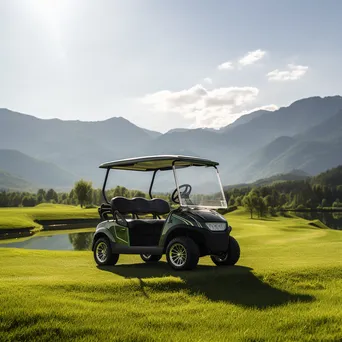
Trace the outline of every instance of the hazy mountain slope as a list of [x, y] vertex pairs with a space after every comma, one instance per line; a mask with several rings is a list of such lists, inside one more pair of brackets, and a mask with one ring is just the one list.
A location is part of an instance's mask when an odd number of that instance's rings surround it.
[[[340, 157], [331, 153], [339, 148], [340, 117], [336, 113], [342, 109], [342, 96], [320, 98], [314, 97], [297, 101], [290, 105], [274, 112], [260, 111], [247, 115], [238, 120], [221, 133], [206, 129], [177, 129], [162, 135], [138, 127], [123, 118], [112, 118], [104, 121], [90, 122], [53, 120], [44, 120], [0, 108], [0, 148], [17, 150], [39, 159], [54, 163], [63, 169], [67, 170], [78, 178], [82, 177], [93, 181], [96, 186], [101, 186], [104, 171], [98, 169], [98, 165], [103, 162], [116, 159], [155, 154], [180, 154], [193, 155], [213, 159], [219, 161], [222, 179], [225, 184], [250, 181], [277, 173], [283, 173], [299, 167], [298, 163], [311, 173], [337, 165]], [[126, 174], [116, 174], [115, 179], [116, 184], [122, 184], [131, 187], [141, 188], [141, 176]], [[325, 159], [328, 165], [318, 165], [314, 159], [327, 148]], [[319, 147], [315, 145], [309, 146], [311, 141], [321, 142]]]
[[265, 176], [267, 177], [277, 173], [285, 173], [296, 168], [304, 171], [310, 174], [315, 175], [329, 168], [335, 167], [342, 163], [342, 138], [331, 141], [304, 141], [289, 137], [285, 138], [280, 138], [284, 143], [279, 145], [279, 139], [269, 144], [255, 153], [249, 156], [245, 161], [240, 164], [240, 174], [243, 179], [250, 179], [255, 180]]
[[314, 97], [297, 101], [292, 104], [288, 107], [284, 107], [274, 112], [265, 113], [259, 117], [253, 119], [245, 124], [239, 125], [232, 130], [222, 133], [224, 143], [229, 146], [237, 146], [239, 151], [245, 156], [281, 136], [293, 136], [301, 133], [323, 122], [334, 115], [342, 108], [342, 97], [340, 96], [322, 98], [318, 97]]
[[260, 110], [247, 114], [244, 115], [239, 118], [232, 123], [226, 126], [221, 128], [219, 131], [220, 133], [229, 131], [230, 130], [242, 124], [245, 124], [256, 118], [257, 118], [263, 115], [263, 114], [267, 114], [271, 112], [270, 111], [264, 110]]
[[145, 146], [145, 150], [157, 154], [175, 154], [192, 155], [206, 158], [213, 158], [213, 156], [217, 156], [221, 147], [219, 144], [220, 141], [218, 133], [207, 130], [198, 129], [194, 130], [187, 130], [186, 132], [180, 131], [169, 132], [161, 136]]
[[[331, 111], [339, 105], [341, 97], [331, 97], [329, 98], [314, 98], [298, 101], [289, 107], [288, 109], [299, 106], [298, 115], [306, 119], [308, 124], [303, 126], [302, 131], [298, 134], [289, 134], [289, 136], [276, 138], [272, 141], [249, 151], [248, 155], [240, 154], [244, 156], [233, 167], [225, 171], [233, 175], [230, 183], [256, 179], [278, 173], [288, 172], [293, 169], [299, 168], [311, 174], [316, 174], [337, 165], [341, 162], [341, 154], [338, 149], [342, 149], [341, 143], [342, 139], [342, 109], [337, 109], [332, 115]], [[263, 116], [255, 120], [250, 121], [249, 125], [254, 123], [254, 127], [260, 125], [260, 120], [264, 120], [269, 114], [264, 114]], [[310, 109], [314, 103], [316, 106], [313, 112], [313, 120], [309, 119]], [[264, 135], [263, 138], [258, 140], [255, 146], [258, 146], [261, 140], [268, 140]], [[323, 103], [328, 103], [327, 110], [321, 107]], [[271, 132], [275, 132], [280, 129], [273, 129], [269, 126]], [[297, 122], [305, 122], [303, 119], [297, 119]], [[294, 132], [299, 130], [297, 126], [292, 130]], [[284, 125], [281, 119], [278, 126]], [[288, 115], [294, 115], [291, 110]], [[233, 171], [239, 169], [239, 174]], [[308, 112], [304, 111], [304, 107], [308, 109]], [[319, 117], [320, 112], [325, 114]], [[269, 136], [275, 133], [268, 133]], [[285, 127], [284, 132], [288, 129]], [[247, 147], [244, 152], [248, 151]], [[316, 122], [315, 126], [312, 122]]]
[[56, 119], [44, 120], [3, 109], [0, 112], [0, 146], [4, 149], [15, 149], [37, 158], [55, 163], [80, 177], [84, 177], [99, 182], [102, 177], [97, 165], [103, 162], [119, 158], [133, 157], [141, 154], [140, 147], [147, 142], [154, 139], [147, 132], [122, 118], [113, 118], [103, 121], [94, 122], [64, 121]]
[[15, 190], [22, 191], [37, 188], [33, 184], [21, 178], [14, 176], [9, 173], [2, 170], [0, 170], [0, 191], [3, 190]]
[[342, 164], [337, 167], [332, 169], [330, 169], [314, 177], [312, 177], [311, 182], [313, 184], [318, 184], [326, 186], [337, 186], [341, 185], [342, 187]]
[[25, 180], [43, 187], [44, 186], [71, 187], [77, 178], [68, 172], [53, 164], [30, 157], [18, 151], [12, 150], [2, 150], [0, 152], [0, 169], [10, 174], [13, 176], [25, 179]]
[[272, 184], [287, 181], [291, 181], [304, 180], [310, 178], [309, 174], [301, 170], [292, 170], [292, 171], [288, 173], [278, 174], [265, 178], [259, 179], [254, 182], [250, 183], [243, 183], [225, 186], [224, 188], [225, 190], [229, 190], [234, 188], [253, 187], [272, 185]]
[[321, 123], [307, 130], [303, 134], [298, 135], [298, 139], [308, 140], [325, 141], [331, 141], [335, 139], [338, 139], [342, 137], [342, 108], [334, 115], [328, 119]]
[[143, 129], [150, 137], [155, 138], [156, 138], [162, 135], [162, 133], [156, 131], [152, 131], [147, 129]]

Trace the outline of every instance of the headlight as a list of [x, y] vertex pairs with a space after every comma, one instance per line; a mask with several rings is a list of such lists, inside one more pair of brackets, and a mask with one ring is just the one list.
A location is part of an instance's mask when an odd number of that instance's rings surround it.
[[226, 228], [226, 223], [220, 222], [214, 222], [210, 223], [206, 223], [206, 226], [212, 231], [224, 231]]

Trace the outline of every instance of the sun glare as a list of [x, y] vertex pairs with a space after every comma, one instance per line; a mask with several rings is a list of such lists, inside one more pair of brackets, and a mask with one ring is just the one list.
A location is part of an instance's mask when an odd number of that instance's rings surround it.
[[63, 32], [66, 28], [65, 22], [66, 17], [70, 14], [71, 8], [71, 1], [63, 0], [30, 0], [25, 4], [29, 7], [28, 9], [36, 19], [36, 20], [40, 22], [46, 32], [54, 43], [60, 57], [64, 59], [66, 57], [66, 53], [63, 47]]

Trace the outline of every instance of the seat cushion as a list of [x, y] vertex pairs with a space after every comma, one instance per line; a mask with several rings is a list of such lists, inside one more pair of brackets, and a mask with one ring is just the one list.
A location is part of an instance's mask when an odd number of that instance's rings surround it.
[[141, 197], [137, 197], [132, 199], [128, 199], [124, 197], [119, 196], [111, 199], [111, 207], [113, 212], [118, 211], [123, 215], [130, 214], [148, 214], [161, 215], [166, 214], [170, 212], [170, 208], [169, 204], [165, 201], [161, 199], [155, 199], [149, 200]]

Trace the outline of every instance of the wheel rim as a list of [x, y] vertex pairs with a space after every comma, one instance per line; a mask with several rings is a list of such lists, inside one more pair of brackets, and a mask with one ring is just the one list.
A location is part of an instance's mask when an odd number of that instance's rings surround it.
[[186, 249], [183, 245], [179, 243], [176, 243], [170, 247], [169, 257], [171, 262], [174, 266], [181, 267], [186, 263], [187, 257], [187, 253]]
[[226, 261], [228, 257], [228, 253], [223, 253], [219, 255], [215, 255], [214, 257], [217, 261], [222, 262]]
[[107, 258], [108, 254], [108, 247], [106, 243], [105, 242], [101, 242], [97, 245], [96, 250], [96, 255], [97, 259], [101, 262], [105, 262]]
[[143, 257], [147, 260], [151, 258], [151, 255], [149, 254], [142, 254]]

